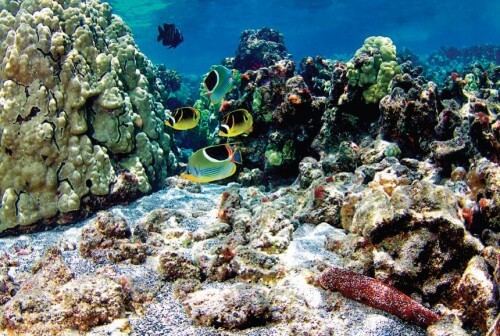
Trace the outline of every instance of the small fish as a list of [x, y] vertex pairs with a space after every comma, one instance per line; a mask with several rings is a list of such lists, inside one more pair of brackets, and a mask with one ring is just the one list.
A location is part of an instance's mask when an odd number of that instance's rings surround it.
[[177, 130], [187, 130], [193, 128], [197, 126], [200, 120], [200, 111], [193, 107], [182, 107], [174, 110], [172, 114], [166, 122], [165, 120], [165, 124]]
[[241, 152], [235, 148], [234, 143], [232, 144], [225, 144], [206, 147], [199, 150], [192, 154], [188, 162], [185, 172], [181, 173], [181, 177], [195, 182], [204, 183], [224, 179], [234, 174], [236, 170], [236, 166], [235, 163], [241, 164]]
[[217, 104], [221, 102], [225, 94], [232, 89], [233, 75], [233, 71], [221, 65], [215, 65], [212, 69], [207, 75], [204, 80], [204, 84], [207, 90], [207, 94], [210, 98], [212, 104]]
[[238, 109], [228, 113], [222, 118], [220, 127], [219, 136], [234, 137], [244, 133], [247, 134], [251, 132], [253, 127], [253, 118], [251, 114], [247, 110], [243, 109]]
[[158, 28], [159, 35], [156, 41], [162, 41], [163, 46], [169, 46], [169, 48], [176, 48], [179, 44], [183, 42], [184, 39], [182, 34], [178, 28], [173, 24], [169, 24], [163, 23], [163, 30], [160, 25]]

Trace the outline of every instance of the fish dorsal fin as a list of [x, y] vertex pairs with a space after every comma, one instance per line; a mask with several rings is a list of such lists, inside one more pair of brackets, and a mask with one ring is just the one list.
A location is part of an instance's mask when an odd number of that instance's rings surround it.
[[161, 41], [163, 38], [164, 32], [159, 24], [158, 28], [159, 36], [157, 37], [157, 41]]

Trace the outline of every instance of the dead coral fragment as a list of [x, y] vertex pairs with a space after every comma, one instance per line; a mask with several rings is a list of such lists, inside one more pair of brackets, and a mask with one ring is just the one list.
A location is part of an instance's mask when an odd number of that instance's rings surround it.
[[91, 275], [92, 276], [84, 276], [71, 280], [60, 288], [55, 297], [58, 309], [57, 313], [61, 316], [58, 321], [62, 326], [72, 329], [77, 329], [81, 331], [87, 331], [95, 326], [109, 323], [118, 318], [125, 316], [128, 307], [130, 308], [132, 301], [131, 292], [127, 288], [107, 277]]
[[191, 263], [192, 262], [179, 253], [171, 251], [164, 251], [161, 255], [159, 261], [159, 270], [163, 277], [168, 281], [173, 281], [179, 279], [200, 279], [200, 269]]
[[323, 272], [318, 279], [320, 285], [325, 289], [339, 292], [344, 296], [372, 307], [385, 311], [401, 318], [406, 321], [412, 322], [424, 327], [426, 327], [436, 322], [440, 317], [405, 294], [393, 287], [385, 284], [380, 281], [360, 274], [335, 267], [331, 267]]
[[97, 218], [90, 223], [89, 227], [82, 230], [82, 237], [79, 248], [81, 255], [86, 258], [90, 258], [96, 262], [102, 263], [107, 260], [113, 263], [129, 260], [133, 264], [140, 264], [144, 262], [146, 257], [146, 246], [140, 242], [134, 243], [131, 242], [131, 232], [130, 228], [124, 219], [109, 212], [102, 212], [97, 215]]
[[202, 290], [189, 294], [182, 303], [188, 315], [197, 325], [221, 327], [225, 329], [245, 328], [250, 326], [263, 325], [269, 318], [270, 310], [270, 306], [268, 298], [268, 291], [265, 287], [246, 285], [236, 285], [222, 290], [213, 288]]

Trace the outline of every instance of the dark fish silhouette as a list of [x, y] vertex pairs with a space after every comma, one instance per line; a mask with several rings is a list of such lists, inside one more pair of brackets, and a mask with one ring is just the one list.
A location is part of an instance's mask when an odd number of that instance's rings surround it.
[[159, 36], [158, 35], [157, 41], [162, 41], [163, 46], [169, 46], [169, 48], [176, 48], [179, 44], [183, 42], [184, 39], [182, 34], [179, 29], [174, 25], [176, 24], [165, 24], [167, 23], [163, 24], [163, 30], [161, 26], [158, 26]]

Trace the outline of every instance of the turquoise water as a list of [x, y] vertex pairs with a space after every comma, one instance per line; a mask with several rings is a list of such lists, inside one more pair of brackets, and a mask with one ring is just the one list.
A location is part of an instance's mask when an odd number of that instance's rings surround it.
[[[163, 63], [170, 69], [175, 69], [183, 73], [202, 74], [208, 72], [210, 65], [220, 63], [221, 59], [234, 56], [241, 32], [246, 29], [258, 29], [264, 26], [278, 30], [284, 35], [287, 48], [297, 63], [304, 57], [320, 55], [327, 58], [339, 54], [352, 55], [362, 44], [366, 36], [381, 35], [391, 37], [398, 49], [404, 46], [421, 55], [432, 52], [443, 46], [465, 47], [480, 44], [500, 44], [500, 1], [484, 0], [467, 1], [437, 0], [407, 1], [367, 0], [249, 0], [245, 1], [225, 0], [185, 0], [181, 1], [153, 0], [110, 0], [115, 13], [122, 16], [131, 29], [140, 48], [154, 63]], [[164, 23], [176, 23], [184, 35], [184, 42], [175, 49], [169, 49], [156, 42], [157, 26]]]

